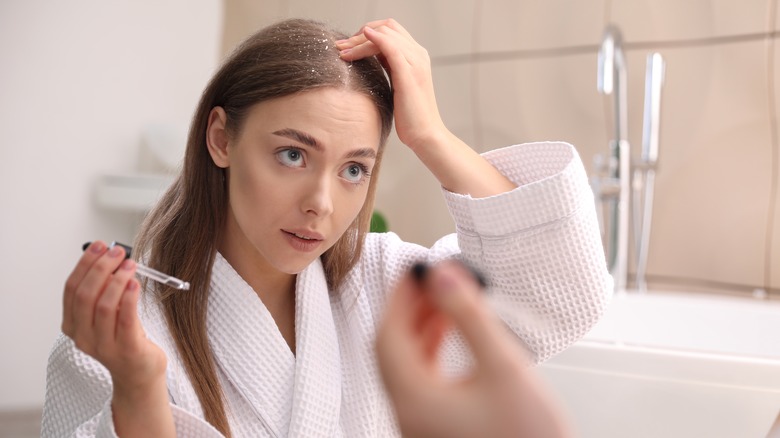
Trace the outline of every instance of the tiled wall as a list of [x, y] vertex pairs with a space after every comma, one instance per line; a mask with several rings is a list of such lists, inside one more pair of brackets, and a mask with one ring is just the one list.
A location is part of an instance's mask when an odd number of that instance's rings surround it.
[[[566, 140], [576, 145], [590, 173], [594, 154], [607, 152], [611, 129], [611, 98], [599, 95], [596, 88], [596, 59], [602, 31], [609, 21], [623, 30], [628, 67], [629, 139], [637, 152], [641, 143], [645, 58], [652, 51], [659, 51], [668, 63], [663, 94], [661, 140], [648, 271], [651, 288], [748, 292], [756, 288], [780, 289], [780, 212], [776, 212], [778, 162], [776, 89], [780, 72], [775, 36], [778, 27], [776, 0], [590, 0], [421, 1], [417, 0], [376, 1], [226, 0], [225, 51], [257, 28], [283, 17], [300, 16], [324, 20], [350, 33], [370, 19], [394, 17], [430, 51], [440, 110], [449, 128], [479, 151], [525, 141]], [[429, 244], [453, 228], [434, 179], [395, 138], [386, 155], [377, 206], [388, 216], [391, 228], [408, 240]]]

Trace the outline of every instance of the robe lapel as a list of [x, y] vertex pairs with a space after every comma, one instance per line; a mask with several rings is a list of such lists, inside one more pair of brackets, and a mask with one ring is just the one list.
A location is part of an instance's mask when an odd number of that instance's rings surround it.
[[294, 390], [291, 421], [289, 431], [289, 437], [332, 437], [340, 435], [339, 426], [341, 399], [341, 368], [337, 333], [330, 304], [330, 299], [325, 276], [321, 262], [318, 258], [308, 268], [298, 275], [296, 289], [296, 358]]
[[295, 359], [271, 315], [251, 287], [240, 277], [221, 255], [217, 254], [212, 272], [211, 289], [207, 319], [210, 340], [218, 365], [234, 388], [246, 400], [270, 434], [279, 437], [287, 436], [293, 405], [293, 395], [297, 380]]

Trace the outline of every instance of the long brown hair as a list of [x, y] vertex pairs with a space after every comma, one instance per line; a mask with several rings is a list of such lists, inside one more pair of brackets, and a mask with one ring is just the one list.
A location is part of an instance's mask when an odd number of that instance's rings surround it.
[[237, 48], [211, 80], [203, 93], [192, 121], [182, 171], [146, 219], [135, 242], [136, 254], [144, 257], [150, 266], [190, 282], [192, 289], [184, 293], [174, 293], [169, 287], [146, 283], [144, 289], [154, 294], [159, 301], [179, 354], [203, 408], [205, 419], [226, 436], [230, 436], [224, 397], [216, 372], [215, 362], [206, 331], [206, 318], [211, 272], [227, 214], [228, 200], [224, 170], [216, 166], [207, 151], [206, 134], [209, 112], [216, 106], [223, 107], [227, 115], [226, 129], [231, 136], [240, 134], [248, 110], [255, 104], [271, 99], [324, 87], [347, 88], [367, 95], [375, 104], [380, 115], [382, 127], [378, 155], [363, 208], [344, 235], [321, 257], [330, 290], [335, 291], [359, 259], [372, 214], [377, 176], [383, 150], [392, 125], [392, 92], [384, 70], [374, 57], [349, 63], [340, 60], [334, 41], [347, 37], [315, 21], [292, 19], [272, 25], [251, 36]]

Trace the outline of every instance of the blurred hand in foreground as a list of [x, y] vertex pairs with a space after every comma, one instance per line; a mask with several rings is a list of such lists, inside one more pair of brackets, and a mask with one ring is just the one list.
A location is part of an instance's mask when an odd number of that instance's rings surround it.
[[[378, 333], [376, 347], [381, 374], [398, 419], [404, 437], [452, 438], [485, 436], [496, 437], [571, 437], [562, 414], [548, 391], [529, 367], [525, 352], [515, 338], [488, 307], [481, 294], [480, 285], [474, 274], [459, 262], [446, 262], [433, 267], [415, 266], [416, 275], [404, 277], [389, 300], [384, 319]], [[438, 356], [445, 333], [454, 326], [462, 333], [475, 358], [475, 364], [469, 375], [457, 379], [449, 378], [443, 374], [438, 362]]]

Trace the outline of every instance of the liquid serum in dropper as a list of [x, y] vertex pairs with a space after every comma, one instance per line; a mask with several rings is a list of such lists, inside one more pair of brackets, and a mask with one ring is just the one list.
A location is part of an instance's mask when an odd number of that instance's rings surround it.
[[[136, 273], [139, 275], [150, 279], [179, 290], [190, 290], [190, 283], [148, 267], [137, 262]], [[132, 251], [132, 247], [118, 242], [111, 242], [108, 247], [110, 249], [116, 246], [120, 246], [125, 249], [125, 259], [130, 258]], [[83, 245], [83, 250], [87, 249], [92, 242], [88, 242]]]

